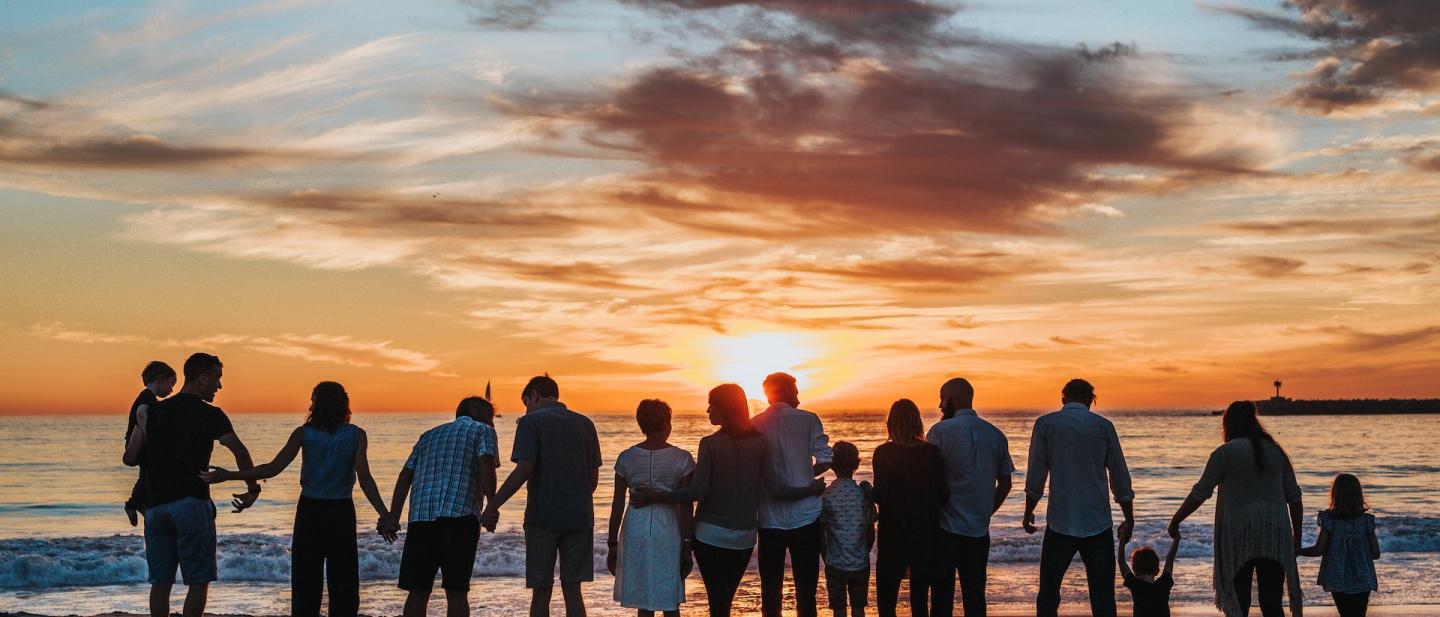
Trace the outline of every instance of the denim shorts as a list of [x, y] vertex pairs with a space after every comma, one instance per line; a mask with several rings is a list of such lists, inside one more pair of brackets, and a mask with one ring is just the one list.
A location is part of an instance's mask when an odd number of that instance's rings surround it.
[[175, 583], [175, 573], [178, 565], [186, 585], [204, 584], [217, 580], [217, 564], [216, 553], [217, 539], [215, 522], [216, 510], [213, 502], [193, 497], [187, 497], [176, 501], [149, 507], [146, 513], [144, 533], [149, 584], [168, 585]]

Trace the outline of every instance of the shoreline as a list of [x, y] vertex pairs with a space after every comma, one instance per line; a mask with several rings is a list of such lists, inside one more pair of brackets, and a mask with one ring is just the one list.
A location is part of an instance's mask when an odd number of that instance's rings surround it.
[[[1370, 607], [1367, 614], [1385, 617], [1440, 617], [1440, 604], [1383, 605]], [[0, 617], [149, 617], [144, 614], [116, 612], [102, 613], [81, 616], [73, 614], [57, 615], [47, 615], [25, 612], [0, 613]], [[1172, 607], [1172, 615], [1188, 617], [1204, 617], [1219, 616], [1220, 612], [1212, 607], [1204, 606], [1185, 605]], [[1316, 617], [1330, 617], [1338, 615], [1333, 606], [1306, 606], [1304, 615]], [[998, 611], [992, 610], [986, 612], [991, 617], [1031, 617], [1035, 613], [1008, 609]], [[221, 613], [204, 613], [208, 617], [284, 617], [258, 614], [253, 615]], [[1058, 617], [1087, 617], [1090, 613], [1062, 610]], [[697, 608], [690, 610], [682, 609], [682, 615], [703, 614], [703, 609]], [[361, 613], [361, 617], [383, 617]], [[793, 617], [793, 611], [787, 610], [786, 617]], [[1252, 614], [1258, 614], [1258, 608], [1252, 607]], [[829, 614], [822, 606], [821, 615]], [[866, 612], [874, 612], [871, 607]]]

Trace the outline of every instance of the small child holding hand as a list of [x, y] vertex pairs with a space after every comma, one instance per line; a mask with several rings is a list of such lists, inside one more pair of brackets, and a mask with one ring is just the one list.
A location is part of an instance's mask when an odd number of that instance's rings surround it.
[[1166, 558], [1163, 573], [1160, 568], [1159, 557], [1155, 550], [1148, 546], [1137, 549], [1129, 556], [1134, 568], [1126, 562], [1126, 549], [1131, 538], [1128, 534], [1122, 534], [1117, 553], [1117, 559], [1124, 586], [1131, 591], [1134, 617], [1170, 617], [1169, 601], [1170, 593], [1174, 585], [1173, 568], [1180, 542], [1179, 538], [1172, 539]]

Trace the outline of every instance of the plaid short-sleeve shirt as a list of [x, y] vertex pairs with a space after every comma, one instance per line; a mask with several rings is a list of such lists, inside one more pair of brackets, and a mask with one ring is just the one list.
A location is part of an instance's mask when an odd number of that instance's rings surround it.
[[482, 511], [481, 496], [478, 484], [481, 458], [485, 456], [497, 457], [498, 451], [495, 432], [492, 428], [467, 416], [461, 416], [452, 422], [430, 429], [420, 437], [405, 464], [405, 468], [413, 471], [409, 522], [431, 521], [441, 518], [479, 515]]

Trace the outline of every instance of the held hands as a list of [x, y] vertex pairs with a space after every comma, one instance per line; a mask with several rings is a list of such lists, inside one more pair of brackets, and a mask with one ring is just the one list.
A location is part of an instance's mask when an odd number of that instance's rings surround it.
[[488, 505], [479, 518], [480, 525], [490, 532], [494, 533], [499, 520], [499, 511], [492, 505]]
[[1038, 529], [1034, 523], [1035, 519], [1034, 511], [1028, 511], [1023, 515], [1022, 522], [1022, 526], [1027, 534], [1034, 534]]
[[216, 484], [221, 483], [235, 479], [237, 474], [221, 467], [215, 466], [211, 466], [208, 470], [199, 474], [199, 477], [208, 484]]
[[400, 522], [391, 515], [387, 514], [378, 518], [376, 528], [377, 533], [388, 543], [394, 543], [398, 538], [398, 533], [401, 528]]
[[1133, 532], [1134, 523], [1133, 519], [1125, 519], [1119, 526], [1117, 530], [1117, 536], [1123, 538], [1122, 542], [1128, 542], [1132, 536]]

